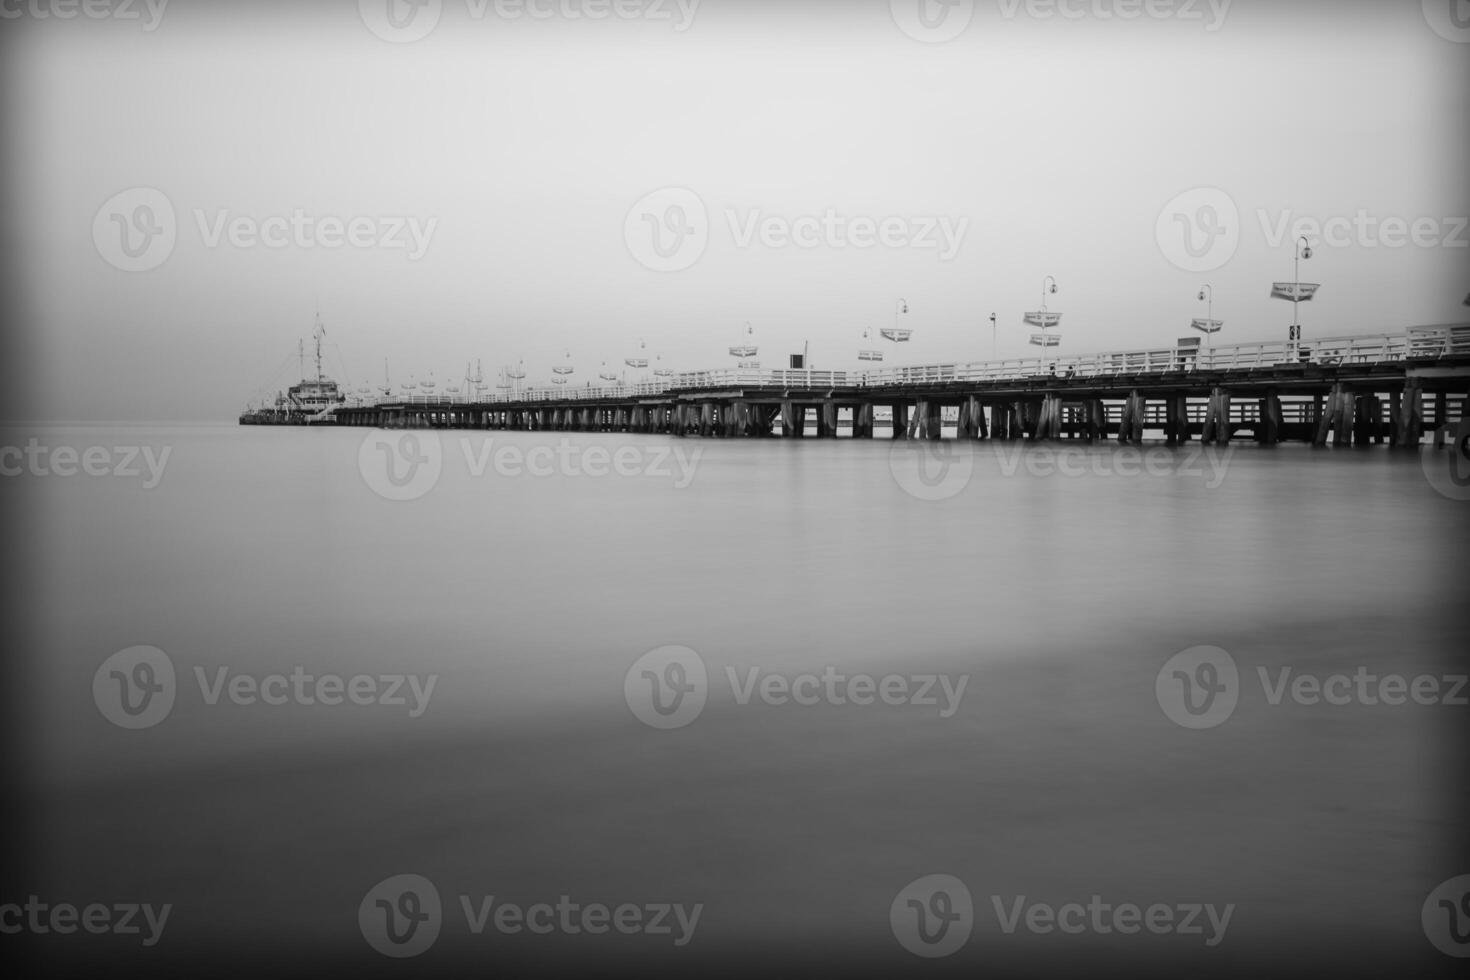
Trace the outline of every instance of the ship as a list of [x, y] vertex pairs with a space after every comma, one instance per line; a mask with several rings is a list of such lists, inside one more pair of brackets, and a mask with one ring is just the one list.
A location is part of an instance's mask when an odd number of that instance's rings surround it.
[[325, 334], [325, 329], [318, 314], [314, 332], [316, 378], [307, 377], [305, 371], [305, 352], [304, 341], [298, 342], [298, 356], [303, 379], [285, 391], [278, 392], [272, 404], [248, 408], [239, 418], [239, 425], [306, 425], [335, 423], [335, 411], [348, 402], [336, 381], [325, 376], [322, 367], [322, 340]]

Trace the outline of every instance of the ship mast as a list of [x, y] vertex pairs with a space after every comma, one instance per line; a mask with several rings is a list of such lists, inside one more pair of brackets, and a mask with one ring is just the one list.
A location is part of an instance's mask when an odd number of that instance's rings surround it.
[[314, 334], [315, 344], [315, 357], [318, 383], [323, 382], [321, 344], [324, 333], [324, 328], [321, 322], [319, 312], [317, 315]]

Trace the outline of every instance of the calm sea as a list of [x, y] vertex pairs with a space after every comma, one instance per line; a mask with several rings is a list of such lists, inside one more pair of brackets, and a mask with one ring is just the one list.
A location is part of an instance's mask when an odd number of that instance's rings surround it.
[[[1463, 835], [1452, 798], [1465, 706], [1270, 701], [1265, 676], [1464, 674], [1464, 568], [1470, 505], [1434, 491], [1416, 453], [1241, 446], [1228, 456], [1096, 448], [953, 447], [933, 459], [887, 441], [730, 441], [577, 434], [439, 433], [405, 445], [358, 430], [79, 426], [3, 430], [3, 444], [106, 448], [114, 470], [129, 446], [169, 452], [155, 487], [141, 452], [133, 475], [7, 475], [0, 490], [14, 527], [9, 552], [33, 866], [15, 890], [64, 900], [172, 903], [167, 933], [148, 951], [109, 936], [44, 947], [48, 959], [97, 954], [136, 966], [218, 951], [220, 968], [285, 969], [329, 954], [357, 974], [403, 966], [373, 952], [358, 929], [358, 903], [383, 878], [412, 872], [435, 883], [447, 915], [438, 943], [414, 965], [472, 964], [474, 974], [592, 962], [695, 974], [765, 954], [791, 965], [853, 958], [894, 975], [920, 965], [893, 937], [889, 905], [913, 879], [954, 874], [974, 895], [975, 932], [961, 953], [927, 966], [959, 976], [1028, 963], [1040, 974], [1082, 955], [1226, 973], [1258, 962], [1439, 963], [1419, 924], [1423, 897], [1452, 874]], [[518, 902], [703, 903], [697, 933], [685, 948], [659, 936], [473, 935], [458, 908], [460, 895]], [[1228, 936], [1210, 949], [1200, 936], [1008, 934], [996, 926], [992, 897], [1059, 904], [1097, 896], [1111, 902], [1234, 904]], [[739, 696], [752, 672], [791, 681], [802, 674], [968, 680], [954, 712], [923, 704], [794, 703]], [[1199, 645], [1223, 649], [1239, 668], [1239, 704], [1214, 728], [1187, 729], [1167, 716], [1156, 681], [1171, 656]], [[127, 730], [104, 717], [93, 683], [109, 656], [140, 644], [163, 650], [176, 672], [173, 708], [152, 727]], [[335, 704], [233, 700], [228, 683], [291, 674], [435, 677], [427, 704]], [[629, 707], [640, 656], [673, 644], [694, 651], [708, 670], [707, 704], [687, 726], [657, 730]]]

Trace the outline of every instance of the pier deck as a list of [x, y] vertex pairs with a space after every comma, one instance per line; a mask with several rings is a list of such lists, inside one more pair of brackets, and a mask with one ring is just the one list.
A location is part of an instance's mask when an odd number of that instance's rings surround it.
[[711, 437], [871, 437], [882, 427], [890, 438], [940, 439], [948, 427], [956, 438], [1139, 440], [1150, 430], [1174, 445], [1196, 437], [1221, 446], [1244, 432], [1263, 445], [1296, 439], [1319, 445], [1417, 445], [1428, 430], [1442, 441], [1446, 427], [1462, 418], [1470, 391], [1470, 325], [1452, 325], [1385, 335], [1318, 340], [1290, 352], [1284, 344], [1237, 345], [1208, 352], [1172, 349], [907, 367], [862, 372], [725, 370], [678, 374], [664, 383], [561, 390], [535, 389], [478, 400], [421, 397], [403, 401], [349, 406], [336, 410], [334, 424], [351, 426], [654, 433]]

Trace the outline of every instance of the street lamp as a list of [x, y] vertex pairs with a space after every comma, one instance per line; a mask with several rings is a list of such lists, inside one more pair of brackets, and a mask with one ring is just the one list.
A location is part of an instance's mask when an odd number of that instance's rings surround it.
[[[729, 348], [729, 355], [738, 359], [754, 357], [758, 354], [758, 347], [752, 343], [745, 342]], [[750, 322], [746, 321], [742, 337], [748, 337], [753, 336], [753, 327]]]
[[1054, 277], [1049, 275], [1043, 279], [1041, 305], [1039, 310], [1025, 314], [1023, 322], [1040, 328], [1041, 332], [1030, 334], [1029, 343], [1046, 349], [1059, 346], [1060, 334], [1053, 335], [1046, 332], [1050, 327], [1058, 325], [1062, 314], [1047, 311], [1046, 299], [1048, 293], [1057, 294], [1058, 286]]
[[1287, 348], [1287, 361], [1295, 361], [1301, 337], [1301, 331], [1299, 319], [1299, 302], [1310, 301], [1315, 295], [1321, 284], [1304, 283], [1300, 281], [1299, 267], [1302, 260], [1310, 260], [1314, 254], [1306, 236], [1299, 236], [1295, 244], [1294, 265], [1294, 281], [1290, 283], [1273, 283], [1272, 297], [1291, 301], [1293, 305], [1293, 322], [1290, 330]]
[[1224, 322], [1215, 320], [1212, 313], [1213, 299], [1213, 289], [1211, 284], [1205, 284], [1201, 289], [1198, 295], [1198, 300], [1207, 302], [1207, 319], [1194, 319], [1191, 324], [1192, 328], [1200, 331], [1206, 334], [1207, 348], [1212, 354], [1212, 336], [1222, 328]]
[[998, 360], [997, 320], [997, 314], [993, 312], [989, 317], [992, 328], [992, 360]]
[[900, 298], [895, 304], [894, 327], [881, 329], [880, 333], [883, 338], [896, 343], [910, 341], [913, 330], [909, 329], [902, 329], [898, 327], [900, 315], [908, 315], [909, 309], [906, 299]]

